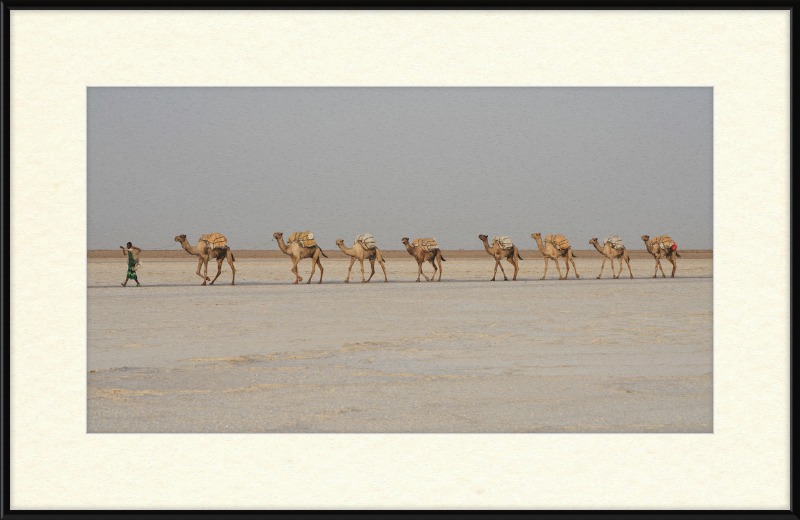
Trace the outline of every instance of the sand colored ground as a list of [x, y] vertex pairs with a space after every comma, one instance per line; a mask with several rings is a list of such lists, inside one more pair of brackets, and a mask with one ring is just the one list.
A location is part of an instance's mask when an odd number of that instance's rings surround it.
[[[653, 259], [632, 259], [633, 279], [612, 280], [607, 264], [603, 279], [596, 280], [602, 258], [592, 251], [575, 260], [582, 279], [559, 281], [552, 265], [544, 282], [541, 256], [522, 261], [518, 282], [488, 282], [495, 264], [491, 258], [457, 258], [444, 262], [443, 282], [416, 282], [416, 264], [409, 255], [385, 262], [390, 283], [361, 284], [357, 263], [350, 284], [343, 283], [349, 261], [328, 250], [323, 285], [291, 285], [290, 259], [242, 259], [237, 262], [237, 286], [230, 287], [230, 271], [226, 267], [215, 286], [200, 287], [194, 260], [142, 258], [142, 288], [119, 287], [125, 275], [124, 257], [88, 261], [88, 432], [712, 432], [712, 260], [681, 259], [675, 279], [652, 279]], [[300, 275], [308, 277], [310, 262], [300, 262]]]

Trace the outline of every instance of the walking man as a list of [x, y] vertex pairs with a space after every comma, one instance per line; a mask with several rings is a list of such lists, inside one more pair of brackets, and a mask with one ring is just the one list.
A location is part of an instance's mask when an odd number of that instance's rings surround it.
[[127, 273], [125, 281], [121, 285], [126, 288], [127, 281], [131, 279], [136, 282], [136, 287], [140, 287], [136, 272], [140, 265], [139, 256], [140, 248], [133, 246], [131, 242], [127, 242], [127, 249], [120, 245], [123, 255], [127, 255], [128, 267]]

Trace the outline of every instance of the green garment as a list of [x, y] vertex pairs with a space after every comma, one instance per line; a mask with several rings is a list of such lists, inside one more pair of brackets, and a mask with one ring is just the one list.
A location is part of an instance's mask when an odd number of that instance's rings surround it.
[[135, 270], [136, 262], [133, 257], [132, 251], [128, 249], [128, 264], [127, 279], [132, 279], [138, 282], [137, 276]]

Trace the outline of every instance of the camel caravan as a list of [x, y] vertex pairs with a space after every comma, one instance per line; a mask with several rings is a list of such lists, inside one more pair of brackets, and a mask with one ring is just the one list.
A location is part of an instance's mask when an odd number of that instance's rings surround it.
[[[213, 285], [220, 276], [223, 260], [227, 260], [232, 272], [231, 286], [235, 284], [235, 259], [225, 237], [221, 233], [202, 234], [195, 247], [190, 245], [185, 234], [174, 238], [188, 254], [198, 257], [197, 275], [202, 279], [202, 285]], [[322, 283], [323, 274], [322, 257], [328, 258], [319, 246], [310, 231], [292, 233], [285, 244], [282, 231], [273, 234], [280, 250], [292, 259], [291, 273], [295, 276], [294, 285], [304, 280], [298, 273], [297, 266], [301, 259], [309, 258], [312, 262], [311, 273], [306, 283], [310, 283], [318, 266], [320, 273], [318, 284]], [[379, 263], [384, 275], [384, 282], [388, 283], [384, 256], [371, 233], [356, 235], [352, 247], [346, 247], [343, 239], [337, 239], [335, 243], [343, 253], [351, 259], [344, 282], [348, 284], [354, 263], [358, 259], [361, 269], [362, 283], [369, 283], [375, 274], [375, 261]], [[541, 279], [546, 279], [549, 261], [554, 260], [561, 281], [567, 279], [572, 265], [576, 279], [580, 278], [574, 261], [575, 255], [567, 238], [560, 234], [548, 234], [543, 240], [540, 232], [530, 234], [544, 260], [544, 273]], [[437, 281], [441, 281], [444, 258], [435, 238], [418, 238], [411, 242], [407, 236], [400, 241], [418, 264], [416, 283], [423, 277], [428, 281], [433, 281], [438, 271]], [[498, 266], [505, 281], [509, 281], [502, 264], [504, 259], [515, 268], [511, 281], [516, 281], [519, 270], [520, 252], [509, 236], [494, 236], [490, 246], [488, 235], [482, 234], [477, 236], [483, 244], [485, 250], [494, 260], [494, 272], [490, 281], [496, 281]], [[610, 260], [612, 279], [619, 279], [625, 262], [631, 279], [633, 278], [628, 252], [622, 240], [617, 235], [603, 240], [602, 246], [597, 238], [592, 238], [589, 242], [603, 258], [598, 279], [602, 277], [606, 260]], [[653, 278], [657, 278], [658, 270], [666, 278], [660, 261], [663, 257], [672, 264], [671, 278], [675, 276], [677, 261], [681, 256], [674, 240], [665, 234], [651, 239], [648, 235], [642, 235], [645, 247], [655, 260], [655, 270]], [[207, 276], [209, 260], [216, 260], [218, 270], [213, 280]], [[428, 262], [434, 270], [430, 277], [423, 272], [423, 265]], [[371, 269], [369, 277], [365, 277], [364, 260], [369, 261]], [[558, 259], [563, 259], [567, 271], [562, 275]], [[615, 273], [614, 260], [618, 261], [619, 269]]]

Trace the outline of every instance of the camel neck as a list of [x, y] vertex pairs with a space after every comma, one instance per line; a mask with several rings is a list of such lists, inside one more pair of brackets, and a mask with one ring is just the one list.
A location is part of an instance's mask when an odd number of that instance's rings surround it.
[[197, 249], [189, 245], [188, 240], [184, 240], [181, 244], [181, 245], [186, 252], [190, 254], [195, 255], [197, 254]]
[[287, 250], [287, 247], [284, 242], [282, 237], [280, 237], [276, 239], [280, 250], [285, 254], [289, 254]]

